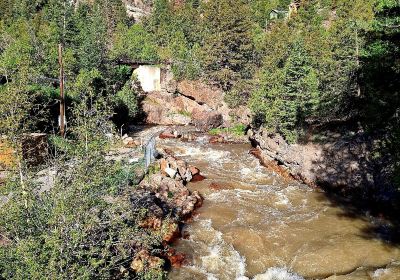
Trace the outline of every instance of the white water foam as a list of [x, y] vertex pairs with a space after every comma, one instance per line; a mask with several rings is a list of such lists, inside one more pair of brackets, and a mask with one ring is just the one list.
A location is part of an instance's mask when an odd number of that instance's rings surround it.
[[294, 273], [289, 271], [288, 269], [284, 268], [272, 267], [274, 268], [269, 268], [265, 273], [257, 275], [252, 279], [254, 280], [304, 280], [304, 278]]
[[177, 153], [176, 152], [176, 156], [184, 157], [189, 156], [195, 157], [199, 159], [202, 159], [213, 162], [220, 160], [224, 160], [228, 158], [231, 152], [227, 151], [221, 151], [196, 147], [189, 146], [181, 150], [184, 150]]
[[[201, 226], [191, 233], [190, 240], [203, 248], [204, 252], [203, 256], [200, 257], [199, 260], [194, 262], [191, 267], [201, 273], [205, 274], [208, 280], [236, 279], [246, 272], [246, 265], [245, 258], [240, 255], [234, 248], [233, 246], [225, 242], [222, 237], [222, 233], [213, 228], [211, 220], [207, 219], [198, 221]], [[205, 237], [204, 233], [208, 233]], [[212, 237], [211, 240], [208, 238]]]

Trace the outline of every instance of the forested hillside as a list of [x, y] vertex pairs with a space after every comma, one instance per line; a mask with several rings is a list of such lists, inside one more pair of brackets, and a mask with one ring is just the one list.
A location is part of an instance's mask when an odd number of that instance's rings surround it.
[[[109, 144], [106, 135], [119, 133], [130, 124], [143, 122], [141, 111], [142, 91], [129, 64], [140, 63], [169, 66], [176, 81], [198, 81], [221, 90], [230, 109], [245, 106], [251, 110], [251, 122], [243, 125], [251, 129], [263, 128], [272, 133], [280, 134], [290, 144], [321, 140], [328, 131], [338, 131], [345, 140], [359, 132], [374, 138], [373, 159], [383, 163], [395, 193], [400, 187], [400, 3], [396, 0], [208, 0], [164, 0], [142, 1], [152, 12], [137, 20], [127, 14], [126, 5], [133, 1], [109, 0], [0, 0], [0, 135], [16, 152], [16, 165], [2, 193], [16, 192], [14, 202], [1, 210], [0, 231], [12, 239], [10, 248], [0, 247], [0, 279], [69, 279], [104, 279], [133, 277], [125, 272], [126, 263], [132, 260], [129, 235], [142, 236], [144, 246], [158, 250], [161, 243], [160, 235], [150, 234], [137, 227], [137, 216], [120, 214], [130, 211], [126, 203], [109, 208], [102, 199], [105, 195], [123, 196], [122, 187], [129, 180], [122, 176], [125, 167], [109, 165], [103, 161]], [[46, 198], [26, 194], [36, 185], [30, 180], [33, 170], [23, 162], [18, 144], [23, 133], [44, 132], [51, 135], [52, 162], [62, 165], [57, 190]], [[59, 46], [62, 46], [68, 129], [65, 138], [58, 136], [60, 81]], [[163, 271], [151, 269], [135, 276], [145, 280], [165, 277]], [[97, 204], [101, 205], [93, 219], [83, 215]], [[81, 208], [75, 209], [75, 196], [81, 197]], [[71, 170], [71, 161], [78, 164]], [[99, 237], [100, 230], [108, 232]], [[79, 223], [85, 224], [84, 229], [79, 228]], [[98, 237], [103, 243], [95, 243]]]
[[[284, 135], [291, 142], [297, 141], [310, 124], [324, 124], [334, 121], [357, 121], [362, 129], [394, 131], [397, 121], [398, 99], [398, 18], [396, 1], [301, 1], [297, 12], [291, 15], [291, 19], [270, 19], [270, 12], [274, 9], [286, 10], [290, 1], [269, 1], [265, 0], [243, 1], [210, 1], [206, 4], [199, 1], [153, 1], [153, 14], [138, 24], [127, 18], [122, 1], [110, 1], [77, 2], [43, 1], [28, 2], [14, 1], [1, 1], [1, 45], [2, 93], [10, 90], [24, 93], [12, 98], [19, 98], [22, 105], [31, 106], [32, 102], [23, 102], [24, 96], [35, 96], [42, 105], [46, 102], [51, 103], [57, 95], [55, 84], [58, 77], [57, 44], [62, 43], [65, 49], [66, 92], [71, 100], [77, 95], [74, 85], [78, 79], [86, 83], [96, 79], [103, 84], [100, 90], [105, 94], [119, 100], [134, 103], [135, 98], [127, 83], [130, 78], [129, 69], [117, 62], [124, 60], [158, 63], [171, 63], [176, 79], [201, 79], [226, 91], [226, 101], [233, 106], [246, 103], [254, 113], [254, 121]], [[135, 116], [137, 108], [136, 104], [126, 104], [130, 109], [130, 115]], [[50, 123], [39, 123], [50, 130]]]

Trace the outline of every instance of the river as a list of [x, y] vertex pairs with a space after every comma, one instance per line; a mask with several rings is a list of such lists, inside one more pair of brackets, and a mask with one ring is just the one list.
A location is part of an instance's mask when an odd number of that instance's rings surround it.
[[260, 165], [259, 161], [249, 153], [250, 145], [244, 144], [209, 144], [205, 137], [200, 137], [194, 142], [184, 142], [172, 139], [159, 141], [158, 145], [173, 150], [177, 156], [198, 167], [206, 178], [202, 181], [188, 184], [189, 190], [198, 190], [206, 200], [191, 222], [184, 226], [185, 237], [177, 241], [173, 247], [187, 256], [186, 263], [183, 267], [170, 271], [168, 278], [173, 280], [194, 279], [224, 280], [245, 279], [268, 280], [331, 279], [339, 280], [390, 279], [400, 279], [400, 247], [386, 243], [378, 237], [374, 238], [365, 233], [370, 224], [370, 220], [351, 217], [329, 200], [322, 191], [313, 189], [294, 181], [285, 179]]

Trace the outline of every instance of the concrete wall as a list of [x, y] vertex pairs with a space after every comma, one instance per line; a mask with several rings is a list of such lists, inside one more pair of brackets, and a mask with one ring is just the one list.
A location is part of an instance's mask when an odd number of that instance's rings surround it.
[[160, 67], [154, 66], [144, 65], [142, 65], [135, 69], [134, 72], [137, 76], [142, 88], [145, 92], [160, 91], [161, 89], [161, 71]]

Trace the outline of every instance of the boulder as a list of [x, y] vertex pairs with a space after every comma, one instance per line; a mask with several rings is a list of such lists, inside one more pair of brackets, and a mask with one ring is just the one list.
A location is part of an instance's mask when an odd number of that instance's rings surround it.
[[189, 141], [193, 141], [197, 139], [195, 138], [197, 138], [195, 134], [190, 133], [186, 133], [182, 135], [182, 140]]
[[204, 180], [206, 178], [202, 175], [200, 174], [196, 174], [192, 176], [192, 178], [191, 182], [199, 182]]
[[164, 242], [170, 243], [180, 236], [180, 232], [178, 224], [172, 222], [165, 226], [165, 233], [164, 233], [162, 238]]
[[190, 169], [186, 169], [186, 171], [184, 175], [183, 174], [183, 178], [186, 182], [190, 182], [191, 181], [193, 177], [190, 171]]
[[224, 137], [222, 136], [220, 136], [216, 135], [218, 136], [213, 136], [209, 138], [209, 143], [211, 144], [224, 143], [225, 141]]
[[127, 16], [133, 18], [135, 22], [139, 22], [145, 17], [151, 14], [152, 6], [152, 1], [140, 0], [123, 0], [124, 5], [125, 4]]
[[236, 123], [242, 123], [247, 125], [251, 123], [251, 113], [250, 109], [246, 106], [242, 106], [231, 108], [225, 103], [224, 98], [224, 92], [216, 88], [214, 88], [199, 81], [190, 81], [184, 80], [178, 83], [178, 92], [182, 95], [197, 102], [199, 104], [203, 105], [203, 109], [208, 106], [212, 110], [216, 111], [222, 115], [223, 119], [223, 125], [228, 127]]
[[190, 165], [189, 168], [189, 170], [192, 176], [196, 175], [200, 173], [200, 171], [197, 167], [193, 166]]
[[138, 273], [138, 272], [142, 272], [145, 268], [156, 269], [161, 269], [163, 265], [164, 261], [160, 258], [159, 257], [151, 256], [147, 250], [143, 249], [136, 254], [130, 266], [132, 270]]
[[217, 112], [213, 111], [208, 112], [195, 110], [192, 115], [193, 124], [197, 127], [196, 128], [202, 131], [207, 131], [214, 128], [220, 127], [223, 123], [223, 118], [221, 114]]
[[124, 146], [127, 147], [131, 148], [136, 147], [136, 145], [135, 140], [131, 137], [127, 137], [122, 140]]
[[197, 81], [189, 81], [185, 80], [180, 82], [179, 82], [177, 87], [179, 93], [194, 100], [200, 104], [207, 104], [211, 109], [216, 109], [222, 104], [224, 96], [223, 92], [217, 88], [213, 88], [201, 82]]
[[165, 169], [165, 173], [171, 178], [175, 178], [178, 172], [176, 169], [173, 169], [169, 167], [168, 167], [166, 168]]
[[161, 160], [160, 158], [160, 168], [163, 175], [166, 175], [167, 174], [165, 170], [168, 166], [168, 161], [167, 163], [166, 159], [162, 158]]
[[180, 175], [182, 176], [185, 175], [187, 167], [187, 165], [185, 161], [181, 160], [176, 160], [176, 165]]
[[165, 177], [160, 174], [154, 174], [149, 176], [148, 180], [143, 180], [140, 184], [140, 188], [144, 189], [148, 192], [154, 192], [156, 198], [157, 198], [170, 209], [174, 209], [172, 211], [176, 217], [183, 217], [191, 214], [195, 208], [202, 204], [202, 199], [198, 192], [190, 193], [188, 189], [184, 186], [182, 181], [174, 179], [170, 177]]
[[328, 140], [322, 143], [309, 141], [305, 143], [291, 144], [287, 142], [281, 135], [268, 133], [266, 129], [261, 128], [250, 133], [250, 138], [261, 150], [260, 156], [265, 163], [271, 160], [278, 162], [280, 166], [284, 167], [293, 177], [311, 186], [320, 186], [340, 189], [347, 186], [358, 187], [373, 187], [378, 184], [382, 184], [385, 180], [375, 180], [375, 178], [379, 178], [381, 169], [377, 173], [374, 168], [377, 164], [370, 160], [373, 147], [373, 139], [361, 134], [348, 138], [328, 134]]
[[176, 138], [176, 137], [173, 132], [168, 131], [164, 131], [160, 133], [159, 138], [162, 139]]

